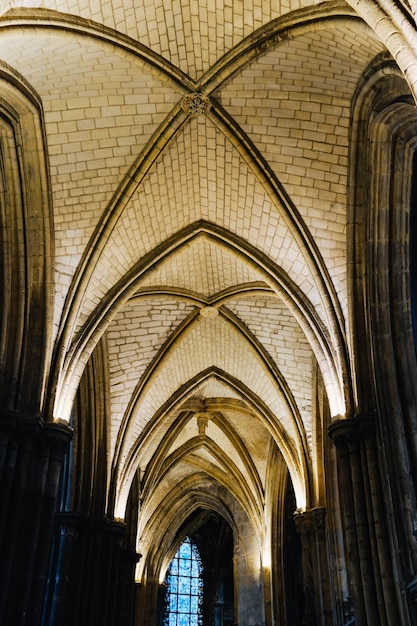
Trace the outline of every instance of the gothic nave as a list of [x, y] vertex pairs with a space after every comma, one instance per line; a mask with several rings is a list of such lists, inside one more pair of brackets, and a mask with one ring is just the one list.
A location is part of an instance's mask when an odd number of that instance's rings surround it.
[[0, 626], [417, 626], [417, 292], [417, 4], [409, 0], [0, 0]]

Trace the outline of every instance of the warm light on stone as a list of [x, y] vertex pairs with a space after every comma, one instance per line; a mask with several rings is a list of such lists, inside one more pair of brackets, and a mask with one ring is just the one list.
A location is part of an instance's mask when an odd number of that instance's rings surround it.
[[202, 308], [201, 308], [199, 312], [200, 316], [206, 319], [211, 319], [217, 316], [219, 313], [218, 309], [214, 307], [207, 306]]
[[0, 541], [0, 624], [27, 626], [128, 626], [168, 624], [167, 589], [173, 612], [179, 596], [164, 576], [181, 562], [190, 573], [191, 554], [200, 554], [204, 576], [189, 575], [189, 595], [178, 603], [194, 617], [204, 605], [204, 623], [232, 624], [399, 625], [417, 623], [417, 390], [417, 31], [411, 2], [386, 0], [286, 0], [105, 0], [5, 0], [0, 3]]
[[207, 115], [210, 111], [211, 105], [210, 101], [208, 97], [201, 93], [190, 93], [183, 98], [182, 103], [182, 107], [185, 113], [191, 116]]

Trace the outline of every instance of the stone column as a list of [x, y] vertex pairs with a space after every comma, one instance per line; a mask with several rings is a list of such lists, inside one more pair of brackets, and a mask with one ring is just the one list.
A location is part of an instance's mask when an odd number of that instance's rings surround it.
[[316, 598], [319, 599], [319, 609], [316, 613], [318, 617], [318, 623], [328, 626], [333, 625], [334, 621], [332, 583], [330, 575], [330, 571], [328, 553], [328, 540], [326, 526], [326, 511], [324, 507], [320, 507], [312, 510], [311, 512], [313, 516], [314, 522], [316, 556], [318, 576], [315, 580], [320, 582], [316, 589]]
[[136, 596], [136, 590], [135, 575], [136, 565], [139, 561], [141, 557], [133, 548], [126, 547], [120, 549], [120, 566], [119, 587], [118, 596], [120, 600], [118, 609], [120, 617], [119, 621], [116, 616], [115, 624], [118, 626], [130, 626], [134, 624]]
[[[256, 550], [256, 540], [254, 539], [251, 546], [249, 541], [252, 528], [248, 526], [249, 532], [247, 537], [242, 540], [242, 536], [239, 546], [235, 544], [234, 552], [235, 614], [239, 626], [252, 626], [265, 623], [265, 607], [264, 603], [263, 574], [261, 566], [259, 550]], [[246, 545], [243, 543], [246, 539]]]
[[295, 515], [296, 528], [301, 538], [302, 552], [303, 585], [305, 602], [304, 613], [304, 623], [308, 626], [315, 626], [316, 622], [314, 595], [314, 566], [312, 538], [313, 530], [313, 521], [308, 512]]
[[336, 421], [329, 427], [329, 434], [337, 447], [339, 470], [339, 484], [344, 520], [344, 526], [349, 574], [354, 599], [356, 621], [358, 625], [377, 624], [381, 626], [395, 626], [401, 622], [396, 595], [383, 494], [374, 423], [374, 417], [361, 415], [353, 419]]
[[103, 626], [129, 626], [133, 623], [134, 601], [134, 569], [139, 557], [136, 552], [126, 546], [126, 526], [122, 523], [75, 513], [67, 512], [56, 515], [56, 532], [51, 569], [51, 581], [44, 618], [48, 626], [89, 626], [94, 623]]
[[354, 502], [354, 493], [352, 479], [350, 455], [350, 443], [356, 438], [357, 428], [354, 420], [337, 420], [329, 428], [329, 434], [337, 448], [338, 458], [338, 479], [340, 500], [342, 508], [346, 557], [349, 573], [349, 580], [354, 600], [355, 616], [359, 626], [367, 624], [364, 599], [361, 586], [361, 575]]
[[322, 506], [302, 513], [297, 513], [295, 517], [296, 527], [301, 537], [305, 603], [305, 625], [333, 625], [333, 615], [330, 585], [325, 522], [326, 512]]
[[360, 436], [362, 442], [361, 451], [361, 460], [366, 488], [366, 495], [368, 503], [368, 515], [370, 526], [370, 542], [375, 573], [377, 595], [380, 608], [381, 624], [385, 623], [384, 618], [389, 626], [394, 626], [405, 621], [399, 608], [398, 581], [395, 580], [385, 503], [386, 495], [383, 490], [378, 452], [378, 445], [374, 418], [367, 415], [361, 415], [357, 417]]
[[50, 552], [53, 533], [53, 522], [63, 460], [71, 437], [71, 429], [65, 424], [45, 423], [40, 420], [20, 421], [16, 415], [1, 413], [0, 418], [0, 552], [2, 556], [0, 563], [0, 623], [16, 626], [36, 626], [40, 624], [49, 563]]

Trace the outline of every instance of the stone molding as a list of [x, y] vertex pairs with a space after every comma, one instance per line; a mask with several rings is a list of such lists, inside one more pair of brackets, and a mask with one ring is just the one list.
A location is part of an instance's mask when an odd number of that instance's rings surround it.
[[375, 417], [369, 414], [358, 414], [353, 418], [339, 419], [330, 424], [328, 431], [330, 437], [337, 448], [343, 446], [350, 445], [370, 433], [374, 431], [375, 423]]
[[297, 512], [294, 516], [297, 531], [301, 534], [310, 532], [314, 530], [322, 529], [325, 527], [326, 511], [326, 507], [318, 507], [298, 513]]

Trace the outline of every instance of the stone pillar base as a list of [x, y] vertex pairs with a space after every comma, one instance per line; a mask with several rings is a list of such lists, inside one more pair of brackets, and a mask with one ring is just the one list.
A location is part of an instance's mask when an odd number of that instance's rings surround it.
[[41, 620], [53, 530], [53, 522], [63, 460], [72, 434], [71, 430], [66, 424], [44, 423], [39, 420], [20, 420], [14, 415], [2, 413], [0, 417], [0, 552], [2, 556], [0, 563], [0, 623], [16, 626], [37, 626]]

